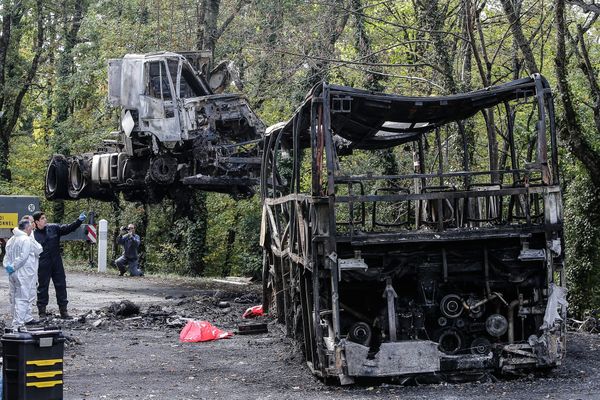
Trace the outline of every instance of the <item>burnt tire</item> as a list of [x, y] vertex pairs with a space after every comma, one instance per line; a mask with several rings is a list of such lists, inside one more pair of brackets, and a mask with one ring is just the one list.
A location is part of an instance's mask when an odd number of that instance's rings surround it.
[[53, 200], [70, 199], [68, 191], [68, 184], [69, 164], [65, 156], [61, 155], [54, 155], [50, 160], [46, 171], [45, 180], [45, 195], [48, 200]]
[[160, 185], [169, 185], [173, 183], [177, 175], [177, 170], [178, 164], [177, 159], [170, 157], [162, 156], [158, 156], [150, 160], [150, 166], [148, 171], [148, 175], [150, 179]]
[[88, 179], [84, 173], [85, 170], [84, 159], [72, 158], [69, 166], [68, 181], [68, 193], [71, 198], [76, 199], [85, 197], [87, 190], [89, 184]]

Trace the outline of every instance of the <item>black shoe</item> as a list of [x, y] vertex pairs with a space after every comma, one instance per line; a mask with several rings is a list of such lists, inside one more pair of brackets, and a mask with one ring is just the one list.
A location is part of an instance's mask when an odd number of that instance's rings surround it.
[[119, 274], [119, 276], [124, 276], [125, 272], [126, 271], [120, 271]]
[[32, 326], [41, 324], [41, 321], [33, 319], [25, 323], [25, 326]]
[[69, 315], [67, 310], [65, 306], [64, 308], [61, 307], [59, 311], [60, 311], [60, 318], [63, 319], [71, 319], [73, 318]]

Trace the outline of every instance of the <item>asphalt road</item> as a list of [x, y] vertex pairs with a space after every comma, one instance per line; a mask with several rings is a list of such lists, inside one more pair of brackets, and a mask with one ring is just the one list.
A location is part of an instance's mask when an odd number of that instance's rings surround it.
[[[546, 376], [462, 384], [435, 384], [404, 386], [375, 382], [366, 382], [350, 387], [327, 385], [311, 375], [294, 346], [284, 335], [277, 324], [269, 323], [269, 333], [251, 336], [236, 335], [232, 338], [208, 343], [184, 344], [179, 342], [179, 329], [146, 317], [123, 321], [108, 318], [96, 327], [92, 324], [98, 320], [94, 317], [84, 322], [71, 322], [64, 325], [64, 333], [73, 339], [65, 348], [64, 381], [65, 399], [327, 399], [432, 399], [455, 400], [490, 399], [600, 399], [600, 335], [570, 333], [567, 356], [563, 366]], [[158, 277], [120, 278], [114, 274], [101, 275], [92, 273], [68, 272], [68, 285], [71, 313], [82, 316], [125, 298], [139, 304], [143, 312], [152, 305], [185, 317], [208, 320], [223, 329], [234, 330], [240, 321], [240, 315], [248, 305], [235, 303], [232, 299], [244, 293], [258, 294], [258, 287], [218, 283], [208, 280], [184, 280]], [[9, 322], [7, 281], [4, 276], [0, 281], [0, 316]], [[216, 307], [216, 300], [229, 299], [232, 303], [230, 308], [223, 310]], [[56, 311], [52, 293], [50, 310]]]

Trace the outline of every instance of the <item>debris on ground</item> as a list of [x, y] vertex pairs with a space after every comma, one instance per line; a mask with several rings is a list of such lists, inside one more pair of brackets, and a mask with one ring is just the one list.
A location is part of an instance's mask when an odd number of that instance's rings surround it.
[[264, 315], [263, 306], [261, 305], [256, 305], [258, 306], [254, 306], [247, 309], [242, 316], [244, 318], [252, 318], [262, 316]]
[[238, 325], [238, 333], [242, 335], [258, 334], [263, 333], [268, 333], [267, 323], [244, 323], [246, 324], [242, 324]]
[[600, 320], [597, 315], [588, 315], [582, 320], [578, 320], [570, 317], [567, 321], [567, 326], [569, 331], [585, 332], [590, 333], [600, 333]]
[[235, 298], [234, 302], [241, 304], [249, 304], [256, 303], [259, 301], [259, 297], [257, 294], [253, 293], [247, 293]]
[[112, 314], [123, 317], [128, 317], [139, 314], [140, 310], [139, 306], [128, 300], [123, 300], [118, 303], [114, 302], [109, 305], [106, 309], [107, 313]]
[[206, 321], [189, 321], [180, 333], [180, 341], [189, 343], [210, 341], [232, 337], [233, 333], [221, 330], [210, 323]]
[[[189, 288], [185, 305], [175, 306], [181, 300], [164, 300], [168, 293], [182, 293], [172, 282], [122, 280], [102, 275], [92, 280], [84, 273], [72, 273], [71, 280], [73, 287], [71, 312], [80, 318], [69, 321], [54, 319], [51, 324], [60, 325], [66, 338], [64, 360], [69, 383], [65, 386], [65, 399], [132, 399], [136, 398], [175, 399], [225, 398], [236, 400], [251, 398], [284, 398], [292, 400], [332, 399], [351, 400], [362, 399], [379, 400], [401, 398], [405, 400], [442, 399], [477, 400], [487, 398], [522, 400], [550, 398], [555, 399], [600, 399], [600, 335], [578, 331], [568, 333], [566, 354], [560, 367], [535, 375], [497, 379], [492, 375], [480, 379], [478, 384], [451, 385], [441, 380], [425, 385], [426, 381], [412, 377], [390, 380], [364, 382], [352, 387], [342, 387], [314, 378], [304, 361], [302, 344], [286, 337], [285, 326], [276, 322], [274, 314], [243, 321], [241, 317], [245, 309], [261, 301], [249, 305], [233, 301], [243, 293], [203, 286]], [[179, 332], [191, 320], [206, 320], [221, 329], [235, 333], [232, 339], [199, 344], [179, 343]], [[138, 315], [126, 317], [105, 314], [103, 310], [112, 301], [118, 302], [126, 297], [141, 307]], [[237, 334], [238, 325], [268, 322], [268, 333], [253, 335]], [[10, 324], [9, 304], [0, 303], [5, 323]], [[130, 288], [131, 294], [125, 297], [122, 290], [111, 291], [116, 283]], [[219, 301], [230, 301], [231, 312], [225, 313], [218, 306]], [[91, 323], [99, 319], [104, 319], [100, 327], [94, 328]], [[99, 291], [107, 291], [107, 296], [97, 300]], [[96, 292], [85, 286], [94, 285]]]
[[[242, 314], [250, 311], [255, 319], [254, 323], [266, 322], [267, 316], [262, 314], [262, 306], [247, 307], [248, 302], [258, 302], [260, 297], [257, 293], [241, 293], [217, 289], [215, 290], [200, 290], [191, 295], [176, 294], [163, 302], [143, 305], [129, 300], [121, 300], [98, 309], [88, 311], [71, 320], [52, 319], [51, 322], [75, 330], [101, 330], [110, 331], [114, 329], [134, 329], [175, 330], [180, 331], [191, 321], [209, 321], [225, 330], [233, 332], [242, 322]], [[260, 330], [252, 334], [264, 332]]]

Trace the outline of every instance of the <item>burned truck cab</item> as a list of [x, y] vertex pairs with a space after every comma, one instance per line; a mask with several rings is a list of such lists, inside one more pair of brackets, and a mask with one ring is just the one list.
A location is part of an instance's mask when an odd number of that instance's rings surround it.
[[315, 87], [290, 120], [267, 131], [261, 177], [263, 212], [260, 238], [264, 251], [264, 306], [269, 304], [290, 335], [302, 341], [308, 365], [316, 375], [349, 383], [364, 377], [394, 377], [429, 374], [450, 375], [478, 371], [517, 373], [560, 365], [565, 349], [566, 293], [564, 271], [563, 217], [552, 94], [544, 76], [534, 76], [473, 92], [441, 97], [416, 97], [381, 94], [323, 83]]
[[46, 196], [50, 199], [68, 199], [91, 198], [109, 200], [122, 192], [126, 199], [157, 203], [164, 197], [188, 186], [245, 196], [253, 193], [252, 186], [258, 182], [258, 157], [264, 126], [251, 109], [244, 97], [234, 94], [221, 94], [231, 81], [233, 70], [224, 62], [208, 73], [210, 58], [201, 52], [180, 54], [164, 52], [145, 54], [130, 54], [120, 59], [109, 60], [108, 77], [108, 102], [114, 107], [120, 108], [120, 127], [96, 152], [72, 156], [55, 155], [49, 164], [46, 180]]

